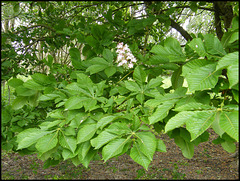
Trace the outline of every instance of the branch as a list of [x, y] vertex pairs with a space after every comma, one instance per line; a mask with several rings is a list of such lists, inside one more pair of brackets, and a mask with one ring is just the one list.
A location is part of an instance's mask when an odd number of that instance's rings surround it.
[[216, 2], [214, 0], [213, 4], [215, 11], [214, 15], [215, 19], [215, 23], [216, 33], [219, 40], [221, 40], [222, 37], [224, 33], [223, 34], [222, 28], [220, 16], [220, 10]]
[[14, 32], [14, 34], [17, 34], [24, 31], [34, 28], [39, 27], [44, 27], [54, 32], [56, 32], [56, 30], [51, 27], [47, 25], [41, 24], [37, 24], [39, 25], [35, 25], [25, 28], [27, 29], [16, 31], [18, 32]]
[[183, 29], [180, 25], [170, 18], [169, 18], [171, 22], [171, 27], [177, 30], [187, 41], [190, 40], [191, 41], [193, 39], [187, 31]]

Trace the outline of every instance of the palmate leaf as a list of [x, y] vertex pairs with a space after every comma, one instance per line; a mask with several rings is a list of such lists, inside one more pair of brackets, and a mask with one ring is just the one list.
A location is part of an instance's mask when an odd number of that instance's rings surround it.
[[105, 162], [109, 159], [121, 153], [122, 153], [124, 146], [130, 141], [130, 137], [129, 137], [125, 139], [123, 138], [115, 139], [110, 142], [105, 146], [103, 148], [102, 152], [102, 156], [104, 160], [104, 162]]
[[182, 152], [183, 156], [189, 159], [191, 159], [193, 157], [194, 153], [194, 144], [185, 140], [185, 139], [180, 136], [178, 136], [174, 138], [175, 143], [179, 146]]
[[203, 42], [201, 38], [195, 38], [188, 44], [191, 48], [192, 49], [197, 52], [197, 54], [201, 57], [205, 57], [206, 53], [206, 52]]
[[194, 113], [189, 120], [186, 121], [186, 129], [190, 132], [191, 136], [191, 141], [193, 141], [194, 140], [208, 129], [214, 121], [216, 113], [216, 111], [194, 111]]
[[169, 111], [174, 105], [178, 100], [179, 99], [172, 99], [174, 100], [166, 101], [162, 104], [158, 106], [156, 110], [149, 118], [150, 125], [151, 124], [153, 124], [164, 119], [168, 114]]
[[84, 142], [91, 139], [94, 135], [97, 129], [96, 126], [96, 124], [88, 124], [84, 126], [78, 131], [77, 138], [77, 144]]
[[139, 146], [140, 149], [143, 154], [146, 155], [149, 160], [152, 160], [157, 146], [157, 144], [155, 136], [150, 132], [138, 132], [134, 135], [136, 135], [138, 139], [137, 139]]
[[17, 139], [18, 146], [17, 150], [21, 149], [26, 148], [36, 143], [38, 140], [39, 139], [47, 134], [51, 133], [52, 132], [54, 131], [44, 131], [40, 129], [36, 128], [30, 128], [28, 129], [27, 129], [23, 131], [18, 134]]
[[24, 83], [21, 79], [13, 78], [8, 81], [8, 85], [10, 85], [10, 86], [15, 88], [23, 84]]
[[100, 119], [97, 123], [97, 128], [103, 129], [103, 127], [104, 127], [111, 122], [116, 118], [118, 117], [115, 115], [109, 115], [107, 116], [106, 116]]
[[239, 83], [239, 62], [232, 64], [229, 66], [228, 66], [227, 70], [227, 74], [229, 81], [230, 85], [229, 87], [231, 88], [238, 83]]
[[98, 136], [90, 141], [92, 146], [96, 148], [94, 149], [98, 149], [112, 140], [118, 137], [119, 136], [113, 133], [111, 133], [105, 130], [106, 131], [101, 132]]
[[89, 98], [85, 97], [83, 97], [73, 96], [69, 98], [65, 103], [65, 107], [67, 110], [80, 109], [82, 106], [83, 108], [83, 102], [87, 100]]
[[238, 117], [239, 112], [237, 111], [229, 112], [223, 111], [220, 116], [219, 124], [222, 130], [223, 130], [229, 135], [236, 140], [239, 141], [239, 115]]
[[176, 100], [180, 98], [184, 97], [187, 91], [187, 88], [185, 87], [181, 87], [177, 88], [174, 92], [175, 93], [169, 93], [164, 95], [160, 95], [160, 94], [155, 97], [155, 99], [150, 99], [145, 102], [145, 106], [153, 107], [153, 108], [157, 106], [166, 101]]
[[140, 85], [142, 85], [146, 80], [146, 74], [142, 69], [142, 67], [141, 69], [138, 65], [134, 70], [133, 77], [135, 81], [136, 79], [136, 82]]
[[12, 109], [16, 110], [21, 108], [26, 104], [28, 99], [26, 99], [28, 98], [24, 96], [20, 96], [15, 99], [14, 100], [12, 103]]
[[72, 136], [67, 136], [62, 133], [62, 134], [59, 135], [59, 142], [62, 147], [65, 148], [70, 149], [68, 150], [72, 151], [73, 154], [75, 150], [77, 145], [76, 142], [76, 138], [75, 138]]
[[204, 110], [202, 111], [184, 111], [180, 112], [170, 119], [167, 123], [165, 127], [165, 133], [172, 130], [176, 128], [178, 128], [186, 124], [186, 129], [190, 132], [191, 136], [191, 141], [195, 140], [196, 138], [202, 134], [211, 126], [215, 119], [216, 113], [216, 111], [214, 110]]
[[227, 69], [227, 75], [229, 80], [230, 86], [230, 88], [239, 82], [239, 73], [238, 75], [239, 67], [239, 52], [232, 52], [234, 53], [230, 53], [221, 58], [218, 63], [216, 68], [217, 70], [221, 70], [225, 68]]
[[195, 114], [194, 111], [183, 111], [181, 112], [180, 112], [170, 119], [167, 123], [165, 127], [165, 133], [166, 133], [176, 128], [178, 128], [184, 125], [187, 121], [191, 119], [191, 117]]
[[214, 88], [218, 81], [218, 78], [221, 73], [221, 71], [220, 70], [216, 71], [216, 65], [215, 63], [213, 64], [209, 64], [198, 68], [193, 71], [192, 70], [190, 75], [190, 73], [185, 76], [188, 84], [189, 85], [189, 89], [190, 91], [199, 90], [204, 90], [210, 88]]
[[87, 168], [88, 168], [88, 166], [91, 160], [93, 160], [94, 156], [97, 154], [97, 150], [93, 150], [93, 148], [90, 148], [90, 149], [87, 153], [85, 157], [81, 160], [80, 160], [83, 165]]
[[206, 34], [204, 37], [204, 43], [206, 50], [209, 54], [215, 55], [219, 55], [222, 56], [226, 55], [226, 54], [225, 50], [224, 50], [222, 45], [218, 38], [216, 37], [212, 34]]
[[44, 136], [40, 138], [37, 142], [35, 146], [38, 151], [42, 153], [44, 153], [52, 149], [57, 146], [58, 140], [58, 133], [57, 131], [54, 133], [52, 133]]
[[76, 152], [77, 152], [79, 160], [83, 160], [87, 154], [91, 147], [90, 141], [88, 140], [89, 141], [82, 142], [78, 148]]
[[140, 148], [139, 143], [135, 142], [134, 141], [133, 147], [131, 149], [130, 153], [130, 157], [136, 162], [141, 165], [147, 170], [148, 170], [148, 167], [151, 162], [151, 161], [146, 155], [142, 153]]

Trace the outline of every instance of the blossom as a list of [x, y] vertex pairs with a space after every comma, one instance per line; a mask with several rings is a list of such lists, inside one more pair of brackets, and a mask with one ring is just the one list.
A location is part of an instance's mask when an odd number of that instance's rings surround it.
[[118, 42], [116, 53], [118, 53], [117, 60], [118, 66], [122, 66], [126, 68], [133, 68], [134, 64], [135, 62], [136, 64], [137, 60], [134, 56], [129, 48], [129, 47], [126, 43], [124, 46], [123, 42], [119, 43]]

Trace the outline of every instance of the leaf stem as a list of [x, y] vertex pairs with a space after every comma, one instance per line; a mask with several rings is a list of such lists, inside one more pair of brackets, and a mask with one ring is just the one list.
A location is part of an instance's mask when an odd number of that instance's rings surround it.
[[124, 79], [130, 74], [135, 71], [133, 70], [127, 74], [116, 83], [118, 84], [119, 83]]

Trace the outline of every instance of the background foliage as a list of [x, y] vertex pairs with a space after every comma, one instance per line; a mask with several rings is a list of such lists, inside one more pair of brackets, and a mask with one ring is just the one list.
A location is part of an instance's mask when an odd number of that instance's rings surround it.
[[[238, 2], [213, 1], [215, 2], [179, 1], [154, 2], [148, 1], [52, 1], [48, 2], [42, 1], [13, 2], [3, 1], [1, 5], [2, 11], [1, 49], [2, 117], [2, 131], [1, 137], [3, 149], [16, 151], [22, 154], [38, 153], [39, 158], [46, 161], [45, 166], [55, 165], [64, 160], [71, 159], [74, 165], [82, 164], [87, 167], [90, 161], [96, 159], [107, 160], [125, 153], [129, 154], [132, 159], [147, 169], [156, 151], [165, 152], [166, 148], [164, 142], [156, 137], [157, 134], [168, 134], [182, 150], [183, 155], [187, 158], [191, 158], [194, 153], [194, 147], [200, 143], [208, 140], [208, 129], [212, 128], [220, 137], [212, 142], [220, 145], [228, 152], [234, 152], [236, 148], [235, 144], [238, 140], [238, 90], [238, 48], [239, 16]], [[117, 45], [121, 42], [126, 43], [137, 60], [133, 68], [118, 66], [117, 59]], [[166, 76], [170, 78], [171, 83], [169, 87], [162, 86]]]

